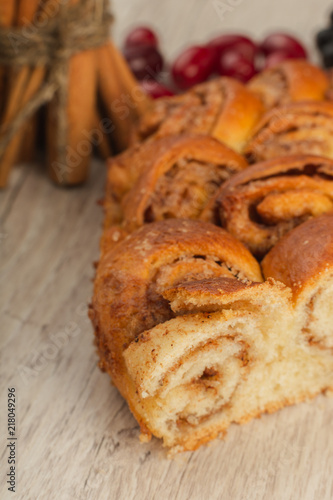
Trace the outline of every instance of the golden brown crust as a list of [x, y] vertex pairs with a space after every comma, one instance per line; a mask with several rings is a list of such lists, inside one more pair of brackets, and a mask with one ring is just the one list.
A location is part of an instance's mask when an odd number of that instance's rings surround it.
[[310, 100], [324, 100], [329, 84], [329, 80], [324, 71], [305, 60], [287, 60], [276, 66], [268, 69], [260, 73], [249, 82], [248, 88], [260, 98], [267, 109], [291, 102]]
[[[183, 135], [156, 140], [145, 146], [145, 151], [149, 150], [145, 163], [140, 169], [141, 175], [133, 187], [120, 202], [124, 218], [123, 225], [131, 232], [145, 223], [171, 218], [198, 218], [203, 209], [209, 200], [223, 183], [235, 173], [240, 171], [247, 167], [245, 159], [216, 140], [208, 136]], [[131, 161], [135, 163], [135, 154]]]
[[281, 237], [295, 227], [311, 217], [316, 217], [333, 209], [333, 161], [327, 158], [307, 155], [299, 155], [278, 158], [259, 163], [237, 174], [224, 184], [215, 198], [214, 204], [210, 204], [202, 214], [202, 219], [211, 221], [224, 227], [247, 246], [255, 256], [262, 257], [274, 246]]
[[263, 283], [243, 280], [236, 280], [229, 277], [216, 277], [208, 279], [185, 282], [166, 289], [163, 295], [170, 303], [173, 312], [192, 311], [196, 312], [201, 311], [211, 312], [220, 310], [225, 307], [232, 308], [239, 308], [243, 307], [250, 311], [257, 307], [262, 308], [266, 300], [270, 297], [270, 304], [284, 296], [285, 300], [288, 301], [290, 297], [290, 293], [288, 289], [281, 284], [270, 278]]
[[333, 212], [308, 221], [296, 228], [279, 241], [279, 242], [267, 255], [262, 263], [262, 267], [265, 277], [271, 277], [283, 283], [292, 289], [295, 299], [300, 294], [305, 287], [314, 282], [328, 271], [332, 271], [333, 265]]
[[[164, 290], [180, 281], [223, 275], [229, 271], [230, 276], [239, 276], [243, 279], [262, 281], [259, 265], [243, 245], [225, 231], [210, 224], [197, 221], [176, 219], [146, 225], [125, 238], [117, 246], [112, 245], [110, 251], [104, 244], [95, 280], [94, 295], [90, 315], [94, 324], [98, 346], [103, 368], [109, 372], [120, 391], [127, 397], [130, 385], [125, 372], [122, 355], [124, 349], [139, 333], [171, 318], [173, 314], [168, 303], [162, 296]], [[187, 259], [191, 264], [189, 269], [185, 268]], [[176, 266], [176, 273], [171, 272]]]
[[153, 142], [146, 142], [133, 146], [122, 153], [108, 160], [107, 185], [107, 193], [114, 194], [119, 200], [131, 189], [138, 179], [141, 173], [155, 159], [151, 156], [162, 157], [166, 154], [180, 138], [179, 136], [169, 136]]
[[279, 107], [274, 108], [265, 114], [253, 131], [252, 137], [244, 150], [244, 153], [251, 163], [291, 154], [315, 154], [328, 157], [333, 158], [333, 103], [326, 101], [307, 101], [287, 104]]
[[190, 133], [210, 135], [239, 152], [247, 141], [253, 128], [260, 118], [263, 112], [263, 106], [260, 100], [241, 83], [230, 78], [224, 77], [198, 85], [183, 95], [158, 100], [153, 111], [145, 114], [137, 131], [137, 140], [141, 141], [150, 137], [159, 137], [186, 132]]
[[225, 78], [222, 87], [224, 95], [224, 102], [222, 108], [217, 116], [216, 121], [212, 130], [211, 135], [221, 142], [236, 150], [234, 151], [242, 152], [244, 147], [254, 128], [263, 114], [263, 107], [258, 99], [251, 93], [245, 87], [235, 80]]
[[110, 251], [124, 239], [130, 234], [122, 227], [117, 225], [114, 225], [108, 228], [105, 228], [102, 234], [100, 242], [100, 249], [102, 255]]
[[175, 287], [167, 289], [164, 294], [164, 297], [171, 301], [180, 291], [184, 293], [189, 297], [196, 294], [213, 296], [221, 298], [227, 297], [231, 297], [234, 295], [257, 286], [258, 282], [236, 280], [228, 277], [219, 277], [221, 278], [216, 278], [197, 281], [192, 281], [180, 284]]
[[[109, 159], [107, 163], [107, 173], [106, 188], [104, 204], [105, 218], [104, 223], [104, 227], [108, 228], [113, 224], [119, 224], [122, 220], [122, 212], [120, 207], [120, 203], [125, 194], [132, 188], [140, 175], [141, 171], [151, 159], [151, 149], [150, 144], [143, 144], [135, 145], [118, 155]], [[164, 142], [164, 152], [168, 150], [172, 142], [172, 138]], [[163, 154], [162, 150], [157, 154]]]

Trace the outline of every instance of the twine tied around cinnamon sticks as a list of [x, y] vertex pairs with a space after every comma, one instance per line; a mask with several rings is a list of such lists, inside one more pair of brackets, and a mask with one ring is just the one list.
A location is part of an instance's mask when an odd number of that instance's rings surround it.
[[[6, 185], [15, 151], [10, 154], [11, 143], [22, 127], [39, 108], [50, 101], [55, 101], [52, 120], [56, 123], [56, 127], [49, 131], [50, 140], [55, 143], [52, 148], [53, 166], [49, 171], [51, 178], [61, 184], [76, 184], [85, 180], [87, 167], [77, 168], [73, 175], [73, 168], [68, 168], [68, 139], [71, 125], [76, 116], [68, 116], [69, 103], [69, 70], [72, 58], [81, 53], [102, 47], [109, 52], [109, 57], [113, 57], [111, 52], [115, 50], [108, 42], [110, 26], [114, 18], [108, 10], [109, 0], [56, 0], [56, 14], [42, 20], [30, 30], [26, 28], [0, 28], [0, 65], [7, 67], [33, 67], [39, 75], [36, 80], [37, 89], [24, 104], [9, 123], [3, 123], [0, 130], [0, 187]], [[92, 79], [92, 72], [103, 73], [98, 62], [99, 57], [96, 53], [96, 64], [91, 62], [86, 75], [82, 74], [76, 77]], [[138, 86], [123, 61], [123, 75], [128, 84], [130, 78], [130, 86]], [[97, 98], [87, 97], [87, 107], [92, 115], [91, 106], [97, 106]], [[123, 77], [119, 73], [113, 75], [115, 79]], [[116, 96], [111, 91], [109, 98], [113, 100]], [[57, 170], [55, 164], [60, 165], [61, 176]], [[82, 106], [86, 105], [82, 96]], [[101, 115], [96, 109], [96, 117]], [[87, 158], [82, 162], [87, 164]], [[104, 108], [109, 108], [108, 103]]]

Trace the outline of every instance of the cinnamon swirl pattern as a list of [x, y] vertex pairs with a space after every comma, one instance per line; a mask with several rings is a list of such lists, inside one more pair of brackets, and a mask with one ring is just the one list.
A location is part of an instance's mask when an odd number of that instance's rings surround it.
[[251, 163], [291, 154], [314, 154], [333, 158], [333, 103], [328, 101], [322, 102], [309, 101], [309, 102], [294, 103], [288, 104], [272, 109], [265, 114], [253, 132], [252, 137], [243, 152]]
[[152, 111], [144, 115], [136, 132], [136, 141], [142, 141], [148, 138], [153, 138], [183, 133], [190, 133], [210, 135], [240, 153], [249, 138], [254, 127], [259, 120], [264, 110], [261, 101], [242, 84], [230, 78], [224, 77], [198, 85], [183, 95], [170, 98], [158, 99]]
[[314, 100], [324, 100], [329, 86], [329, 80], [324, 71], [305, 60], [287, 60], [279, 64], [260, 73], [249, 81], [248, 88], [261, 99], [266, 109], [268, 109], [291, 102]]
[[257, 164], [234, 176], [221, 189], [202, 214], [202, 219], [211, 221], [225, 228], [248, 247], [253, 254], [260, 258], [264, 256], [279, 240], [282, 236], [309, 218], [314, 217], [333, 210], [333, 161], [327, 158], [314, 156], [299, 155], [278, 158]]
[[[122, 224], [128, 231], [132, 231], [143, 224], [170, 218], [186, 218], [197, 219], [208, 202], [223, 183], [233, 175], [247, 167], [245, 159], [213, 138], [206, 136], [185, 135], [160, 139], [145, 145], [145, 152], [149, 152], [145, 162], [140, 168], [141, 174], [133, 186], [121, 200], [118, 206], [118, 214], [121, 210]], [[138, 166], [134, 157], [130, 160]], [[111, 213], [107, 218], [111, 220]]]
[[311, 347], [329, 351], [333, 354], [333, 214], [326, 214], [314, 219], [310, 220], [301, 225], [283, 238], [267, 255], [263, 261], [263, 270], [266, 277], [273, 277], [291, 288], [295, 305], [296, 315], [299, 324], [298, 327]]

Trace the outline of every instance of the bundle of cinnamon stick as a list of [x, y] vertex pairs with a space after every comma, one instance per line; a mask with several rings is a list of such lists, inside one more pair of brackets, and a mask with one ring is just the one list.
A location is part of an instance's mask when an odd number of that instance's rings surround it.
[[108, 11], [108, 0], [8, 0], [0, 3], [0, 187], [6, 186], [14, 162], [34, 159], [39, 134], [45, 130], [46, 158], [48, 173], [52, 180], [61, 185], [72, 185], [84, 182], [88, 175], [89, 165], [94, 147], [105, 157], [122, 150], [128, 145], [131, 127], [150, 104], [150, 100], [141, 89], [120, 53], [109, 39], [109, 28], [111, 17]]

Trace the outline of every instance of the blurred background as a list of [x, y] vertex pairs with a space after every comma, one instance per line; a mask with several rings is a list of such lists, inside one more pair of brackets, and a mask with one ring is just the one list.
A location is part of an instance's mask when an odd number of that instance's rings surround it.
[[244, 32], [256, 38], [261, 38], [274, 30], [284, 30], [295, 34], [304, 42], [313, 60], [317, 61], [318, 57], [314, 42], [314, 34], [328, 25], [330, 12], [333, 8], [333, 0], [201, 0], [112, 0], [112, 6], [116, 19], [113, 31], [115, 42], [120, 46], [126, 33], [135, 25], [143, 24], [153, 27], [161, 37], [161, 47], [164, 54], [167, 59], [175, 57], [178, 51], [190, 44], [206, 42], [210, 37], [223, 32]]

